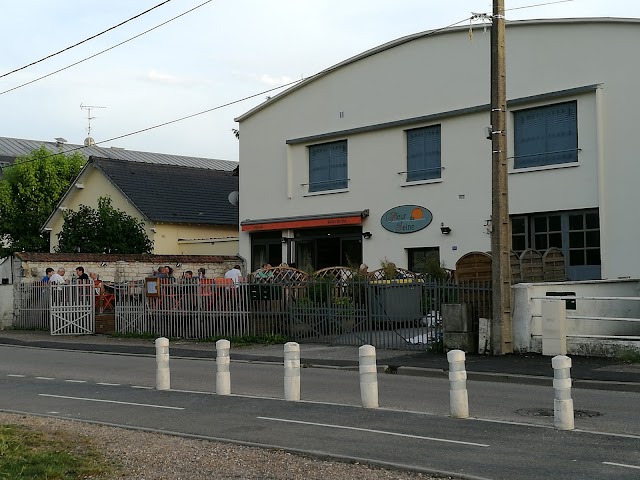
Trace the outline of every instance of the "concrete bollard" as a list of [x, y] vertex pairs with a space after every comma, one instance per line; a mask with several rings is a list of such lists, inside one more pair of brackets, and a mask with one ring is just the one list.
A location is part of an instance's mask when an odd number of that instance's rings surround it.
[[289, 342], [284, 345], [284, 394], [285, 400], [292, 401], [300, 401], [300, 347], [298, 343], [294, 342]]
[[570, 358], [564, 355], [558, 355], [552, 358], [552, 366], [554, 370], [554, 378], [553, 382], [554, 392], [554, 427], [561, 430], [574, 430], [574, 414], [573, 401], [571, 397], [571, 380], [570, 371], [572, 362]]
[[375, 347], [368, 345], [364, 345], [359, 348], [359, 361], [360, 383], [362, 406], [366, 408], [378, 408], [378, 390], [377, 375], [376, 354]]
[[216, 362], [217, 366], [216, 381], [216, 393], [219, 395], [228, 395], [231, 393], [230, 384], [230, 341], [222, 339], [216, 342]]
[[169, 339], [162, 337], [155, 339], [156, 353], [156, 390], [170, 390], [170, 377], [169, 354]]
[[447, 354], [449, 365], [450, 395], [450, 412], [452, 417], [457, 418], [469, 418], [468, 394], [466, 384], [467, 376], [465, 366], [465, 353], [461, 350], [450, 350]]

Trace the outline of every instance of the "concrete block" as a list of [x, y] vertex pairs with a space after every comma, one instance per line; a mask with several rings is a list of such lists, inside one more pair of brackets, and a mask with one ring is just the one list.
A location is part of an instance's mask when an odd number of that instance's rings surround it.
[[467, 333], [457, 332], [449, 332], [445, 331], [443, 335], [443, 342], [445, 350], [455, 350], [453, 349], [461, 350], [467, 353], [471, 353], [475, 352], [475, 345], [474, 334], [471, 332]]
[[464, 303], [459, 303], [457, 304], [442, 304], [441, 309], [442, 309], [441, 314], [443, 322], [443, 326], [444, 332], [451, 332], [466, 333], [473, 332], [473, 321], [471, 313], [471, 305]]

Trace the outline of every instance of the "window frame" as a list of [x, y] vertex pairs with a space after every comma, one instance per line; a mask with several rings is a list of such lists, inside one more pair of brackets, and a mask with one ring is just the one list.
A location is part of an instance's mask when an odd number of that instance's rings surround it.
[[[535, 169], [573, 165], [578, 163], [579, 145], [579, 131], [578, 104], [577, 99], [517, 110], [512, 112], [513, 130], [513, 171], [520, 171], [531, 168]], [[521, 138], [524, 130], [535, 127], [544, 130], [544, 151], [538, 152], [528, 152], [526, 148], [532, 148], [534, 144], [528, 145], [526, 139]], [[571, 126], [565, 126], [565, 132], [569, 132], [570, 138], [563, 140], [561, 135], [550, 132], [551, 126], [572, 122]], [[560, 109], [568, 107], [568, 119], [562, 120], [563, 113]], [[523, 126], [526, 121], [532, 124], [538, 123], [538, 125]], [[559, 147], [553, 146], [554, 143], [567, 143]], [[539, 118], [534, 118], [537, 113]], [[537, 140], [541, 140], [540, 135]], [[525, 153], [521, 153], [524, 148]]]
[[[442, 179], [442, 124], [434, 124], [405, 130], [406, 160], [406, 173], [406, 182], [409, 183], [431, 181], [436, 181]], [[425, 167], [416, 169], [415, 166], [417, 155], [412, 153], [411, 145], [415, 145], [415, 141], [412, 144], [411, 137], [423, 132], [427, 134], [427, 138], [433, 137], [437, 137], [437, 151], [431, 150], [429, 152], [423, 144], [424, 150], [420, 162]], [[437, 153], [437, 166], [430, 166], [430, 161], [435, 157]], [[412, 164], [412, 157], [414, 162]]]
[[[308, 193], [318, 193], [330, 191], [341, 190], [348, 188], [348, 140], [340, 140], [315, 144], [307, 146], [308, 160]], [[314, 179], [314, 175], [318, 175], [318, 172], [325, 168], [328, 172], [328, 179], [318, 181]], [[337, 154], [339, 150], [344, 150], [344, 166], [335, 164], [342, 163]], [[321, 149], [327, 149], [326, 155], [326, 159], [321, 158]], [[327, 162], [327, 165], [316, 165], [315, 162]]]

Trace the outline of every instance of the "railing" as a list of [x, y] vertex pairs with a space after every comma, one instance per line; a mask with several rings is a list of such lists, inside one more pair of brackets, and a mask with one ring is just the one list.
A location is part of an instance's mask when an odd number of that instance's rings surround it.
[[[187, 283], [160, 282], [157, 295], [147, 295], [143, 280], [112, 284], [116, 332], [134, 333], [198, 339], [254, 335], [282, 335], [298, 341], [348, 345], [372, 344], [380, 348], [413, 349], [437, 348], [442, 339], [443, 321], [440, 312], [443, 303], [471, 303], [474, 318], [491, 316], [491, 291], [488, 284], [458, 284], [446, 279], [412, 278], [394, 280], [333, 277], [317, 278], [273, 276], [253, 279], [248, 283], [230, 284], [221, 279]], [[25, 291], [18, 309], [16, 325], [22, 328], [49, 328], [48, 287], [24, 284], [19, 287]]]
[[640, 342], [640, 297], [596, 296], [566, 296], [531, 297], [541, 303], [540, 313], [533, 313], [532, 318], [542, 322], [541, 334], [532, 333], [532, 338], [542, 338], [543, 353], [545, 349], [545, 341], [549, 341], [546, 345], [559, 345], [566, 351], [566, 339], [587, 340], [592, 339], [628, 342]]

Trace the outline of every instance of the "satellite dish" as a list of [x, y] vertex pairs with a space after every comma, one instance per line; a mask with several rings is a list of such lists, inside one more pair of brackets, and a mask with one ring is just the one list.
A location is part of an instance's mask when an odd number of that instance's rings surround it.
[[238, 191], [234, 191], [230, 193], [228, 197], [228, 200], [232, 205], [237, 206], [239, 205], [239, 193]]

